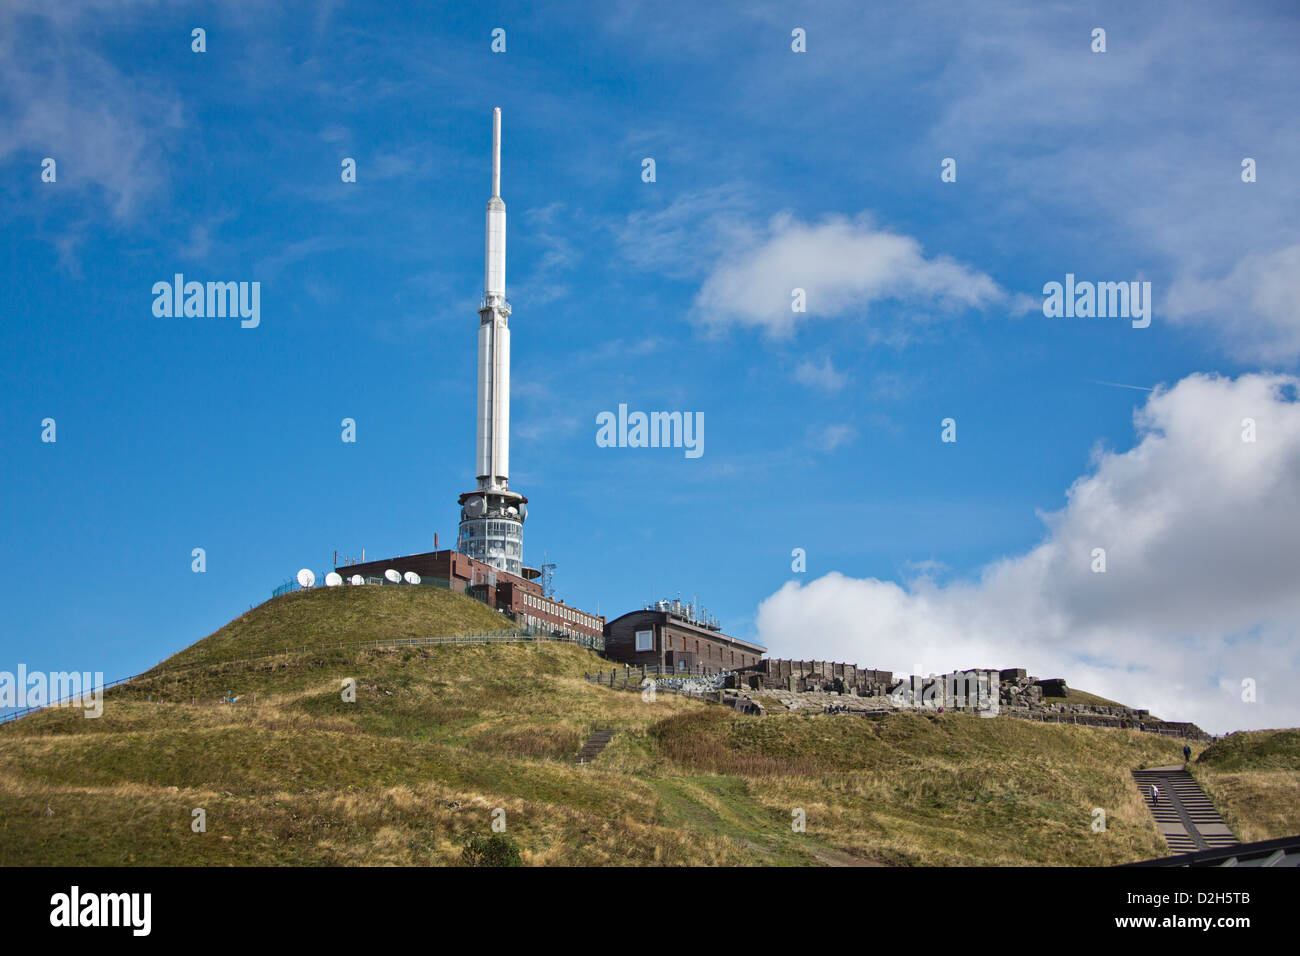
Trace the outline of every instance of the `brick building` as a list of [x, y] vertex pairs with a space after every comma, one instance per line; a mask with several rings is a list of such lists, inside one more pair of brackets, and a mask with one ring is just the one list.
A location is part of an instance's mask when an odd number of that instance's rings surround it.
[[599, 649], [603, 642], [605, 618], [547, 597], [538, 581], [506, 572], [450, 549], [338, 567], [337, 571], [346, 578], [359, 574], [366, 578], [382, 580], [385, 570], [392, 569], [404, 574], [412, 570], [428, 583], [440, 585], [475, 598], [508, 615], [518, 623], [548, 633], [558, 633]]
[[723, 634], [715, 623], [696, 620], [682, 612], [680, 602], [660, 602], [655, 605], [620, 616], [604, 625], [605, 657], [633, 666], [657, 666], [662, 670], [702, 673], [715, 673], [755, 665], [765, 653], [765, 647]]

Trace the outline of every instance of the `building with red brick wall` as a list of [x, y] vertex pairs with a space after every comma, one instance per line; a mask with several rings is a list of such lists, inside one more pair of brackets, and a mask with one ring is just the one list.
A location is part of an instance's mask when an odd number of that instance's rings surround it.
[[451, 549], [397, 557], [335, 568], [345, 579], [358, 574], [365, 578], [382, 580], [386, 570], [393, 569], [402, 574], [412, 570], [423, 579], [475, 598], [508, 615], [520, 625], [544, 632], [572, 638], [588, 646], [599, 648], [603, 645], [605, 618], [546, 596], [541, 585], [536, 582], [501, 570]]
[[724, 634], [715, 624], [698, 621], [673, 610], [670, 602], [661, 602], [656, 605], [622, 615], [605, 625], [605, 657], [632, 666], [656, 666], [661, 670], [710, 674], [752, 666], [767, 652], [763, 646]]

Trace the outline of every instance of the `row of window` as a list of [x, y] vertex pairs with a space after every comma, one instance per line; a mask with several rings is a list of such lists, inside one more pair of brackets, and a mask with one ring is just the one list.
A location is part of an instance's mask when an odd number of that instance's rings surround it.
[[[724, 664], [744, 666], [757, 662], [757, 657], [751, 657], [742, 652], [737, 660], [737, 652], [733, 649], [724, 649], [709, 641], [704, 641], [705, 654], [700, 662], [716, 659]], [[654, 650], [653, 630], [647, 629], [635, 632], [635, 651], [640, 652]], [[684, 652], [688, 649], [686, 636], [676, 636], [676, 647]], [[665, 640], [665, 650], [674, 650], [674, 635], [666, 635]], [[698, 659], [701, 655], [701, 643], [699, 639], [694, 639], [694, 653]]]
[[522, 526], [514, 522], [491, 520], [475, 522], [462, 522], [461, 527], [462, 538], [480, 537], [484, 536], [495, 537], [522, 538]]
[[548, 632], [557, 631], [571, 638], [582, 638], [589, 641], [593, 638], [587, 633], [578, 631], [570, 627], [557, 626], [552, 622], [530, 615], [524, 614], [519, 616], [525, 624], [539, 630]]
[[596, 630], [600, 630], [602, 626], [599, 618], [566, 606], [556, 604], [544, 598], [525, 593], [523, 597], [524, 603], [526, 605], [559, 617], [564, 620], [572, 622]]
[[522, 552], [522, 546], [520, 541], [515, 539], [478, 539], [462, 538], [458, 545], [461, 552], [469, 556], [481, 559], [485, 555], [509, 555], [513, 557], [520, 557]]
[[522, 575], [522, 561], [518, 556], [503, 554], [499, 548], [494, 548], [489, 553], [484, 547], [481, 541], [470, 541], [461, 543], [460, 551], [468, 556], [484, 563], [492, 565], [511, 574], [518, 576]]

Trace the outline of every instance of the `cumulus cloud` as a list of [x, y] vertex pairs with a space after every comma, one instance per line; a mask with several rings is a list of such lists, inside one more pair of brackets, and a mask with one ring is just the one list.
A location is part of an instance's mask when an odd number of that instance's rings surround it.
[[[1039, 676], [1064, 676], [1074, 686], [1151, 710], [1166, 719], [1194, 720], [1210, 731], [1300, 724], [1300, 639], [1300, 403], [1295, 399], [1300, 378], [1255, 374], [1229, 379], [1199, 374], [1155, 391], [1135, 414], [1136, 444], [1126, 452], [1096, 451], [1090, 471], [1071, 484], [1063, 510], [1042, 516], [1047, 530], [1041, 543], [1023, 555], [991, 563], [972, 581], [937, 584], [926, 575], [906, 585], [833, 573], [804, 585], [791, 582], [760, 604], [757, 619], [759, 636], [775, 656], [832, 658], [904, 672], [939, 673], [955, 668], [1024, 666]], [[1242, 680], [1256, 681], [1258, 702], [1242, 702]], [[1096, 548], [1106, 549], [1106, 573], [1093, 572]], [[1256, 442], [1243, 441], [1244, 419], [1254, 422]]]
[[[789, 335], [798, 322], [810, 317], [831, 317], [866, 313], [881, 300], [920, 302], [946, 311], [984, 307], [1006, 296], [990, 277], [946, 256], [926, 257], [919, 243], [910, 237], [873, 228], [867, 221], [834, 216], [817, 223], [803, 223], [788, 213], [774, 217], [763, 230], [754, 230], [738, 250], [723, 256], [703, 283], [695, 304], [702, 319], [710, 325], [734, 324], [758, 328], [775, 335]], [[793, 289], [806, 291], [806, 313], [792, 310]]]

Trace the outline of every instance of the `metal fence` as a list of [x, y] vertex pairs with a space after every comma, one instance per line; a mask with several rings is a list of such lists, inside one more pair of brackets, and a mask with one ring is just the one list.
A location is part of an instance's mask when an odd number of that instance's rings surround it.
[[[90, 694], [84, 694], [68, 696], [44, 705], [21, 708], [5, 714], [0, 714], [0, 725], [45, 709], [78, 703], [93, 695], [97, 691], [93, 690]], [[104, 684], [96, 690], [101, 693], [111, 688], [128, 683], [141, 675], [135, 675], [131, 677], [120, 678]]]

